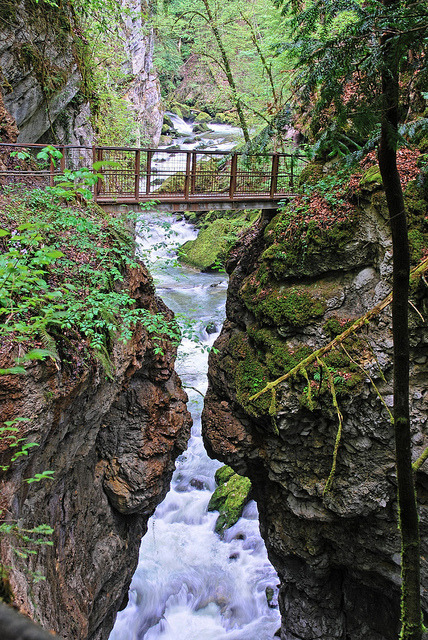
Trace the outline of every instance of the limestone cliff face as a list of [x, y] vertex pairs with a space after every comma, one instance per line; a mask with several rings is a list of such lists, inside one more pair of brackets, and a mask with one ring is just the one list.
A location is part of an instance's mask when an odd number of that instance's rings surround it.
[[132, 77], [126, 96], [136, 114], [137, 120], [140, 124], [142, 138], [154, 145], [159, 143], [163, 121], [163, 109], [161, 100], [160, 85], [153, 63], [154, 33], [153, 28], [144, 21], [143, 16], [150, 13], [150, 3], [145, 0], [122, 0], [122, 5], [125, 11], [123, 15], [123, 31], [127, 60], [124, 66], [124, 72]]
[[[389, 309], [382, 312], [360, 333], [344, 343], [345, 348], [327, 353], [322, 366], [317, 365], [277, 387], [276, 398], [269, 393], [252, 402], [248, 398], [343, 330], [350, 320], [358, 318], [388, 295], [391, 283], [391, 247], [384, 196], [371, 171], [357, 201], [336, 204], [335, 223], [329, 224], [326, 211], [312, 222], [297, 223], [305, 205], [304, 200], [247, 233], [229, 264], [230, 278], [226, 324], [215, 345], [219, 352], [210, 354], [209, 385], [203, 417], [204, 440], [210, 453], [250, 478], [259, 508], [261, 531], [281, 582], [282, 640], [395, 640], [399, 617], [400, 547], [397, 525], [393, 433], [386, 407], [368, 377], [374, 381], [388, 408], [392, 402], [391, 372], [392, 342]], [[428, 394], [427, 390], [428, 334], [423, 318], [411, 308], [411, 385], [414, 458], [422, 452], [428, 441], [427, 425]], [[423, 607], [427, 613], [428, 568], [426, 563], [428, 524], [428, 475], [423, 465], [417, 476], [422, 542]], [[324, 491], [331, 467], [339, 421], [330, 390], [332, 381], [343, 418], [343, 431], [337, 457], [337, 467], [330, 490]], [[412, 233], [418, 216], [423, 220], [426, 215], [426, 201], [421, 197], [416, 206], [410, 195], [420, 179], [407, 188]], [[412, 301], [425, 318], [428, 305], [426, 282], [413, 283]], [[414, 232], [426, 245], [426, 232]], [[325, 201], [318, 199], [318, 210], [326, 210]]]
[[[47, 629], [52, 629], [66, 639], [106, 640], [137, 564], [139, 541], [146, 530], [147, 520], [167, 492], [176, 457], [184, 450], [190, 433], [191, 419], [185, 404], [187, 398], [174, 371], [175, 350], [169, 343], [163, 344], [163, 355], [155, 355], [152, 342], [143, 328], [135, 330], [131, 342], [114, 344], [112, 359], [115, 375], [110, 380], [100, 363], [69, 367], [65, 361], [58, 365], [51, 361], [29, 364], [26, 377], [2, 376], [0, 380], [0, 420], [7, 420], [19, 416], [30, 419], [22, 424], [22, 436], [40, 445], [30, 450], [30, 455], [15, 462], [1, 484], [2, 507], [7, 514], [7, 520], [18, 522], [21, 528], [29, 528], [44, 523], [54, 527], [53, 546], [42, 546], [37, 557], [22, 561], [12, 550], [20, 541], [7, 538], [2, 541], [2, 558], [9, 571], [10, 587], [16, 604]], [[168, 312], [161, 300], [155, 297], [151, 277], [141, 266], [127, 275], [130, 292], [139, 305], [154, 312]], [[45, 470], [54, 470], [54, 479], [28, 485], [22, 480]], [[46, 577], [46, 581], [34, 584], [27, 573], [38, 570]]]
[[[89, 66], [97, 61], [87, 60], [85, 51], [87, 43], [79, 25], [78, 19], [67, 6], [60, 3], [58, 7], [32, 0], [4, 0], [0, 13], [0, 89], [7, 114], [15, 121], [19, 131], [18, 142], [62, 143], [80, 146], [90, 146], [93, 141], [90, 107], [86, 96], [94, 98], [97, 88], [93, 87], [89, 90], [85, 84]], [[143, 16], [149, 12], [149, 5], [141, 0], [122, 0], [121, 4], [124, 10], [121, 28], [126, 57], [123, 67], [123, 74], [128, 78], [126, 96], [140, 126], [141, 141], [150, 144], [158, 144], [163, 118], [159, 81], [153, 65], [154, 32], [146, 24]], [[2, 141], [16, 141], [11, 137], [3, 134], [2, 116], [0, 132]]]
[[79, 58], [79, 47], [82, 42], [73, 17], [69, 10], [62, 5], [55, 7], [27, 0], [16, 2], [6, 0], [2, 3], [0, 27], [0, 86], [5, 106], [19, 128], [18, 142], [52, 142], [56, 139], [61, 143], [90, 145], [92, 141], [92, 129], [89, 119], [89, 105], [81, 93], [82, 81]]

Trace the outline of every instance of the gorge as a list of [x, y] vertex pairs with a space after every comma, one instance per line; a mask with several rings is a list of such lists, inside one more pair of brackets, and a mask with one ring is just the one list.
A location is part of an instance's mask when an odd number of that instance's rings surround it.
[[[401, 557], [393, 426], [393, 345], [390, 298], [393, 263], [389, 210], [376, 157], [377, 133], [352, 130], [350, 114], [341, 130], [334, 118], [357, 103], [358, 84], [347, 78], [344, 103], [312, 104], [279, 98], [294, 87], [285, 80], [297, 58], [286, 58], [278, 33], [290, 28], [272, 4], [257, 2], [251, 22], [240, 4], [239, 20], [230, 19], [236, 3], [218, 7], [217, 21], [239, 93], [234, 97], [227, 70], [214, 72], [216, 35], [195, 3], [127, 1], [110, 4], [21, 0], [0, 7], [0, 142], [60, 144], [148, 145], [165, 149], [162, 165], [168, 167], [167, 148], [230, 150], [241, 143], [234, 103], [245, 95], [244, 109], [255, 148], [275, 151], [292, 148], [290, 122], [305, 131], [308, 159], [293, 192], [276, 210], [241, 215], [216, 211], [166, 218], [153, 207], [136, 213], [117, 207], [112, 216], [78, 192], [79, 176], [71, 177], [71, 196], [28, 181], [20, 188], [0, 176], [0, 273], [1, 569], [0, 598], [66, 640], [396, 640], [400, 636]], [[427, 617], [427, 425], [428, 303], [426, 278], [428, 226], [427, 97], [413, 48], [402, 77], [403, 125], [397, 157], [406, 210], [412, 268], [409, 299], [411, 434], [421, 542], [421, 594], [423, 615]], [[0, 173], [15, 168], [19, 160], [0, 144]], [[186, 334], [177, 356], [177, 318]], [[330, 28], [347, 30], [347, 16]], [[257, 161], [246, 159], [258, 182]], [[153, 162], [153, 185], [161, 182]], [[208, 388], [204, 378], [209, 348]], [[111, 15], [119, 21], [111, 33]]]

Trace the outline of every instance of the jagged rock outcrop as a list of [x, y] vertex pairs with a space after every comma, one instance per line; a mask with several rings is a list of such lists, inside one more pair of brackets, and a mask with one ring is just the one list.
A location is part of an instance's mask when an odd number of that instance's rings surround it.
[[70, 9], [62, 4], [58, 6], [21, 0], [17, 2], [5, 0], [0, 11], [0, 88], [6, 109], [15, 121], [19, 129], [18, 142], [59, 142], [79, 145], [92, 143], [92, 128], [90, 123], [88, 101], [82, 93], [82, 61], [83, 41]]
[[[174, 370], [175, 348], [165, 342], [162, 354], [158, 354], [146, 331], [139, 326], [128, 343], [115, 343], [111, 359], [115, 377], [109, 378], [100, 363], [73, 367], [51, 360], [27, 364], [27, 376], [0, 376], [0, 419], [4, 421], [19, 416], [30, 420], [20, 423], [20, 436], [40, 445], [13, 464], [2, 484], [2, 508], [8, 521], [17, 521], [21, 528], [27, 529], [43, 523], [53, 527], [52, 546], [41, 546], [37, 557], [21, 560], [12, 550], [20, 541], [6, 536], [2, 542], [2, 561], [8, 568], [8, 584], [4, 584], [15, 603], [46, 629], [52, 629], [66, 639], [106, 640], [137, 564], [140, 539], [146, 530], [147, 520], [167, 492], [176, 457], [184, 450], [190, 433], [191, 419], [186, 407], [187, 397]], [[152, 280], [143, 266], [129, 272], [125, 283], [140, 307], [172, 316], [160, 299], [155, 297]], [[54, 470], [54, 479], [27, 484], [22, 480], [46, 470]], [[39, 571], [47, 578], [44, 582], [34, 583], [28, 573]], [[2, 465], [10, 453], [3, 451]], [[9, 358], [7, 353], [2, 353], [2, 360]]]
[[[230, 279], [226, 323], [210, 355], [209, 384], [203, 416], [204, 439], [209, 453], [250, 478], [259, 509], [261, 531], [281, 582], [282, 640], [396, 640], [400, 609], [400, 544], [397, 526], [393, 431], [387, 410], [392, 401], [392, 338], [388, 308], [344, 344], [347, 352], [339, 349], [326, 354], [323, 368], [316, 364], [277, 387], [276, 398], [269, 393], [252, 402], [248, 398], [347, 327], [350, 320], [358, 318], [388, 295], [391, 283], [391, 247], [385, 201], [379, 182], [366, 175], [360, 182], [358, 198], [340, 202], [336, 192], [331, 209], [322, 198], [302, 200], [246, 234], [229, 262]], [[424, 320], [428, 307], [427, 283], [420, 280], [412, 284], [411, 335], [411, 386], [414, 457], [419, 456], [427, 444], [427, 386], [428, 334]], [[406, 188], [412, 237], [418, 238], [419, 250], [413, 244], [414, 256], [426, 246], [426, 185], [420, 177]], [[428, 567], [426, 563], [428, 524], [428, 475], [423, 465], [417, 475], [422, 543], [422, 595], [424, 611], [428, 613]], [[343, 416], [343, 431], [337, 457], [337, 467], [330, 490], [324, 491], [331, 469], [339, 420], [330, 389], [329, 376], [335, 388], [339, 408]], [[314, 202], [319, 215], [304, 217]], [[371, 377], [384, 400], [384, 404], [367, 375]], [[313, 166], [307, 176], [317, 173]]]
[[163, 109], [161, 100], [160, 85], [155, 68], [153, 66], [154, 30], [145, 23], [143, 16], [150, 13], [150, 3], [145, 0], [122, 0], [122, 5], [124, 9], [122, 30], [124, 34], [124, 43], [127, 54], [127, 60], [124, 65], [123, 72], [132, 78], [125, 96], [130, 103], [136, 114], [136, 118], [140, 125], [141, 142], [148, 142], [155, 145], [159, 144], [163, 121]]
[[[87, 42], [72, 8], [65, 4], [57, 6], [42, 2], [5, 0], [0, 9], [0, 90], [8, 116], [15, 120], [19, 130], [18, 142], [60, 143], [81, 146], [90, 146], [94, 140], [88, 98], [94, 101], [98, 87], [89, 86], [90, 68], [94, 61], [88, 59]], [[163, 117], [159, 82], [153, 64], [154, 32], [145, 23], [144, 17], [150, 10], [149, 4], [140, 0], [123, 0], [123, 23], [121, 27], [126, 58], [122, 69], [127, 87], [125, 96], [135, 114], [135, 119], [140, 125], [139, 140], [146, 144], [157, 144], [161, 133]], [[2, 141], [11, 141], [2, 134]]]

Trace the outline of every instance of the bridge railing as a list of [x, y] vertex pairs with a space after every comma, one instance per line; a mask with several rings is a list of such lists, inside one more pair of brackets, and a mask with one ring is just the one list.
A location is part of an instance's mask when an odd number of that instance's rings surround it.
[[157, 149], [97, 146], [89, 147], [69, 145], [53, 145], [62, 155], [56, 161], [37, 158], [44, 145], [0, 143], [0, 183], [21, 182], [25, 184], [54, 185], [65, 170], [76, 170], [82, 167], [91, 168], [96, 162], [97, 172], [101, 176], [93, 188], [94, 200], [108, 202], [141, 202], [149, 200], [170, 201], [180, 201], [204, 199], [219, 199], [223, 201], [238, 199], [278, 199], [295, 191], [295, 181], [306, 161], [305, 157], [298, 154], [245, 154], [237, 152], [194, 150]]

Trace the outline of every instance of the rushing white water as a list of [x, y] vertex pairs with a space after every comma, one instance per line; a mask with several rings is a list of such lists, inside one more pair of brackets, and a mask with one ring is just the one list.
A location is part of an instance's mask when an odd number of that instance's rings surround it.
[[174, 128], [178, 133], [186, 135], [192, 133], [192, 125], [187, 123], [180, 117], [178, 115], [171, 112], [166, 112], [170, 118], [172, 122]]
[[[187, 338], [180, 348], [177, 370], [188, 392], [194, 423], [187, 451], [178, 458], [169, 493], [150, 520], [148, 531], [141, 544], [138, 566], [130, 587], [128, 605], [119, 615], [109, 640], [271, 640], [280, 625], [278, 609], [269, 607], [266, 596], [266, 587], [276, 590], [278, 578], [268, 560], [265, 548], [259, 533], [257, 508], [253, 501], [247, 505], [241, 519], [220, 538], [214, 531], [217, 513], [207, 513], [207, 505], [215, 487], [214, 474], [220, 463], [209, 459], [203, 447], [200, 428], [201, 396], [194, 388], [204, 394], [206, 387], [207, 354]], [[191, 318], [192, 326], [204, 345], [211, 345], [218, 334], [208, 333], [206, 329], [213, 330], [213, 324], [219, 331], [223, 318], [227, 283], [225, 275], [199, 273], [174, 263], [172, 247], [196, 236], [192, 227], [183, 221], [174, 221], [167, 235], [163, 224], [166, 218], [151, 212], [150, 217], [151, 238], [141, 232], [140, 245], [156, 281], [158, 292], [170, 308]], [[149, 257], [147, 251], [151, 244], [156, 247]]]
[[[201, 133], [196, 133], [194, 130], [195, 123], [188, 123], [174, 113], [167, 112], [178, 135], [174, 140], [174, 145], [179, 145], [181, 149], [186, 150], [198, 149], [228, 151], [235, 147], [238, 141], [242, 140], [242, 133], [241, 129], [227, 124], [207, 123], [209, 130]], [[168, 148], [161, 145], [159, 149]]]

